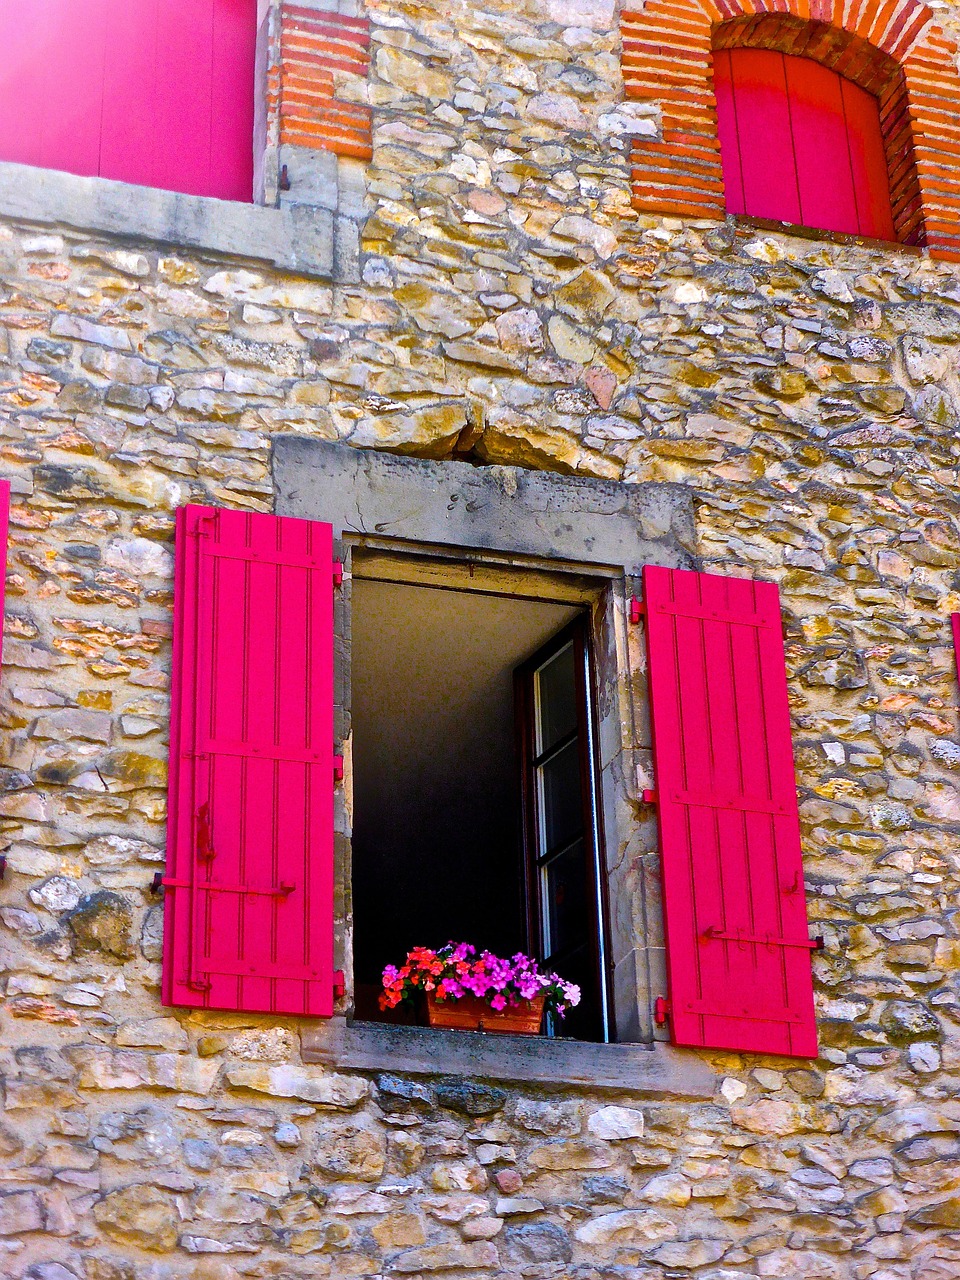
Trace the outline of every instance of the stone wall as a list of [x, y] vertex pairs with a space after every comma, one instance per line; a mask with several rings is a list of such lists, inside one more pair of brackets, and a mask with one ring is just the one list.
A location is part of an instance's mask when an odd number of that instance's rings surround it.
[[[4, 722], [0, 815], [9, 868], [0, 888], [3, 1098], [0, 1275], [35, 1280], [235, 1280], [236, 1276], [662, 1277], [947, 1280], [960, 1270], [960, 942], [957, 927], [960, 750], [948, 615], [960, 606], [957, 476], [960, 390], [960, 272], [915, 253], [791, 238], [722, 223], [666, 220], [631, 211], [628, 136], [658, 128], [656, 108], [624, 109], [615, 18], [603, 0], [456, 7], [371, 4], [374, 137], [361, 286], [335, 288], [229, 261], [9, 222], [0, 228], [1, 467], [14, 489], [0, 709]], [[823, 1051], [817, 1064], [708, 1054], [721, 1082], [712, 1101], [334, 1071], [302, 1064], [295, 1021], [163, 1010], [158, 1004], [160, 908], [146, 888], [163, 859], [173, 509], [188, 499], [270, 510], [269, 440], [280, 431], [412, 453], [694, 487], [704, 567], [778, 580], [784, 596], [810, 911], [828, 946], [815, 960]]]

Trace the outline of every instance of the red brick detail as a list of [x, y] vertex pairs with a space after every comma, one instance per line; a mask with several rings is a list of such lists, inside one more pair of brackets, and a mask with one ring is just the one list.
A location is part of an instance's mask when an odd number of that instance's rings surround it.
[[627, 97], [661, 103], [663, 127], [660, 140], [634, 139], [632, 155], [634, 206], [644, 212], [704, 218], [723, 218], [725, 207], [712, 76], [712, 49], [751, 46], [814, 58], [863, 87], [879, 99], [897, 236], [903, 244], [927, 244], [932, 256], [960, 260], [960, 78], [957, 43], [946, 37], [922, 0], [681, 0], [649, 0], [643, 10], [622, 12], [623, 70]]
[[372, 156], [371, 111], [365, 104], [342, 101], [335, 97], [335, 73], [366, 77], [370, 59], [370, 23], [366, 20], [284, 3], [281, 14], [280, 62], [273, 91], [279, 113], [279, 143], [332, 152], [367, 161]]

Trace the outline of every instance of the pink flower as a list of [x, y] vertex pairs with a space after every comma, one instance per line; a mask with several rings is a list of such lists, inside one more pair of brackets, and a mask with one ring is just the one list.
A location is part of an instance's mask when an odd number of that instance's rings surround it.
[[498, 1012], [507, 1007], [507, 999], [501, 994], [496, 994], [491, 998], [490, 1003], [491, 1007]]

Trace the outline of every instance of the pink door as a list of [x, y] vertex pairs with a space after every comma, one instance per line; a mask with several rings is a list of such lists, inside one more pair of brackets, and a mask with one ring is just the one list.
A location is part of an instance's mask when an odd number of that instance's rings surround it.
[[5, 52], [0, 67], [0, 159], [184, 192], [236, 200], [252, 199], [256, 0], [30, 0], [28, 21], [22, 0], [0, 0], [0, 41]]

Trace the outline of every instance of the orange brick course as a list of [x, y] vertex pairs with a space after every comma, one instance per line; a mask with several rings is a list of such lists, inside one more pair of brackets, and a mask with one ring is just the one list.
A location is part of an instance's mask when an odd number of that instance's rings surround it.
[[334, 97], [334, 72], [366, 77], [369, 64], [370, 33], [368, 20], [284, 4], [281, 15], [280, 62], [274, 73], [270, 97], [279, 115], [279, 143], [329, 151], [367, 161], [372, 156], [371, 113], [367, 105], [342, 101]]
[[936, 25], [933, 13], [921, 0], [692, 0], [650, 0], [643, 10], [622, 12], [623, 68], [627, 97], [660, 102], [664, 122], [660, 140], [634, 139], [632, 156], [634, 206], [644, 212], [722, 219], [725, 209], [712, 70], [712, 49], [751, 46], [814, 58], [871, 91], [879, 99], [897, 236], [901, 243], [927, 245], [933, 256], [960, 261], [960, 77], [957, 46]]

